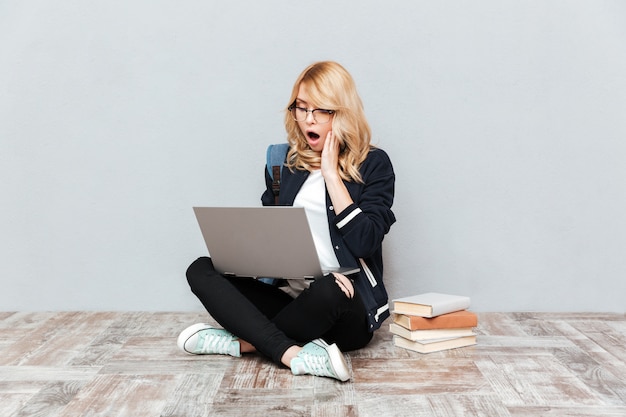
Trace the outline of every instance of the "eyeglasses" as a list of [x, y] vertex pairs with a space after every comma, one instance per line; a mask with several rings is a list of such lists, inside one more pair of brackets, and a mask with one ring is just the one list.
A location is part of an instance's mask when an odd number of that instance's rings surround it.
[[309, 112], [312, 114], [315, 121], [320, 124], [324, 124], [330, 122], [331, 116], [335, 114], [335, 110], [319, 109], [308, 109], [301, 107], [299, 107], [293, 104], [287, 108], [291, 113], [294, 120], [298, 122], [302, 122], [306, 120]]

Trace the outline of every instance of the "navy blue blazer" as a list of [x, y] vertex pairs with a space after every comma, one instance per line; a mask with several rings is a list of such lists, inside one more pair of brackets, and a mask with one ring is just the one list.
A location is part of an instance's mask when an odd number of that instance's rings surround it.
[[[334, 210], [329, 196], [326, 192], [327, 213], [331, 239], [339, 264], [343, 267], [360, 267], [360, 272], [349, 277], [354, 280], [355, 289], [361, 296], [366, 307], [370, 331], [376, 330], [389, 315], [388, 297], [383, 281], [382, 241], [396, 219], [391, 209], [394, 197], [395, 175], [390, 159], [382, 149], [373, 148], [359, 169], [364, 183], [343, 181], [354, 203], [337, 215]], [[291, 171], [283, 166], [278, 205], [291, 206], [301, 187], [309, 175], [309, 171], [297, 170]], [[265, 168], [266, 189], [261, 198], [263, 206], [275, 205], [271, 178]]]

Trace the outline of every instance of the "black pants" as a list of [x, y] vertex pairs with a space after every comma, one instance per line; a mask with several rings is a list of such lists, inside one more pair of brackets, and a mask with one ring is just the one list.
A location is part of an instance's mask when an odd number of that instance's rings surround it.
[[199, 299], [212, 317], [226, 329], [238, 337], [252, 344], [260, 352], [270, 357], [277, 364], [289, 346], [302, 345], [317, 338], [322, 338], [329, 343], [336, 343], [342, 351], [358, 349], [367, 345], [373, 336], [368, 329], [365, 307], [358, 293], [352, 298], [348, 298], [335, 281], [332, 275], [314, 281], [309, 288], [294, 299], [275, 286], [268, 285], [251, 278], [236, 278], [226, 277], [215, 271], [210, 258], [202, 257], [192, 263], [187, 271], [187, 278], [192, 291]]

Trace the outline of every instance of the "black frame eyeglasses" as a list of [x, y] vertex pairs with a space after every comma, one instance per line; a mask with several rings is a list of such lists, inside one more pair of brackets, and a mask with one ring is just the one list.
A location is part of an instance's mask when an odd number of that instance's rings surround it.
[[287, 108], [291, 112], [293, 119], [297, 122], [301, 122], [305, 121], [308, 116], [308, 113], [311, 113], [315, 121], [320, 124], [324, 124], [329, 122], [336, 111], [335, 110], [319, 109], [307, 109], [303, 107], [295, 106], [297, 105], [293, 104]]

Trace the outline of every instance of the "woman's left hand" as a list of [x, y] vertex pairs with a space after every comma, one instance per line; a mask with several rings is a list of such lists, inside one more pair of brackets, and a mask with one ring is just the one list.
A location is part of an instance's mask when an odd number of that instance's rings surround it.
[[339, 273], [333, 273], [335, 278], [335, 282], [349, 299], [352, 299], [354, 296], [354, 288], [351, 280], [344, 275]]

